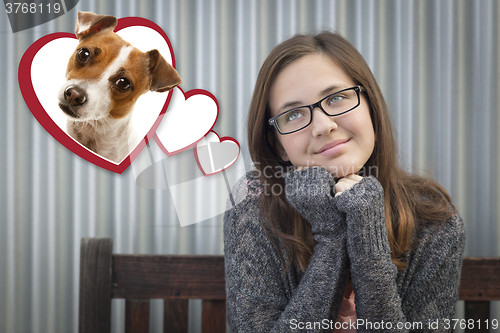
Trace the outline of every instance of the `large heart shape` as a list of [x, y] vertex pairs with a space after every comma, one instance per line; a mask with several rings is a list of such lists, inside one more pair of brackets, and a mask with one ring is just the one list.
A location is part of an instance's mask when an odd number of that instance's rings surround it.
[[206, 137], [199, 142], [193, 150], [196, 161], [204, 176], [209, 176], [220, 172], [230, 167], [237, 159], [240, 153], [240, 145], [234, 138], [228, 137], [219, 138], [218, 134], [212, 130]]
[[217, 121], [219, 110], [218, 102], [214, 95], [207, 91], [199, 89], [191, 90], [185, 93], [180, 87], [175, 87], [173, 94], [168, 110], [164, 116], [164, 120], [158, 128], [154, 137], [157, 144], [167, 156], [171, 156], [186, 150], [194, 146], [209, 133]]
[[[67, 148], [79, 156], [92, 163], [105, 169], [118, 173], [122, 173], [140, 153], [154, 134], [159, 125], [166, 111], [173, 92], [163, 93], [149, 92], [140, 97], [135, 106], [132, 121], [138, 135], [141, 139], [139, 143], [134, 142], [127, 157], [119, 163], [108, 160], [88, 149], [68, 135], [66, 131], [66, 117], [57, 105], [57, 93], [64, 81], [66, 66], [69, 58], [78, 44], [76, 35], [68, 33], [54, 33], [41, 38], [31, 45], [21, 59], [18, 73], [20, 89], [28, 108], [43, 127], [57, 140]], [[124, 39], [143, 52], [153, 49], [158, 49], [165, 59], [175, 68], [175, 59], [171, 44], [165, 32], [156, 24], [146, 19], [135, 17], [119, 18], [115, 31]]]

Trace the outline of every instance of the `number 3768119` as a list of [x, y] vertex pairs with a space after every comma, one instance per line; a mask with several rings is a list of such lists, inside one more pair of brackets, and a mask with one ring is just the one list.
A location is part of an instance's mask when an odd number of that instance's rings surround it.
[[471, 319], [467, 320], [463, 319], [444, 319], [444, 328], [447, 329], [454, 329], [454, 330], [459, 328], [464, 329], [474, 330], [478, 330], [482, 328], [489, 329], [491, 328], [495, 330], [499, 328], [499, 322], [497, 319], [487, 320], [475, 320]]
[[7, 15], [12, 13], [16, 14], [21, 13], [26, 14], [49, 13], [53, 13], [58, 14], [61, 10], [61, 6], [59, 3], [47, 4], [25, 3], [20, 3], [14, 2], [16, 3], [5, 3]]

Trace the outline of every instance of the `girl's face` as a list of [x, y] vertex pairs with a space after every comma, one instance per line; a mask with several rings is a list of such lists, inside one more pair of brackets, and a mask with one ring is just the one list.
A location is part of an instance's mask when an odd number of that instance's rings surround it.
[[[339, 178], [358, 172], [368, 160], [374, 149], [375, 137], [368, 104], [363, 94], [360, 94], [360, 105], [347, 113], [333, 117], [327, 115], [317, 107], [313, 110], [312, 121], [309, 126], [299, 131], [290, 134], [282, 135], [276, 131], [278, 142], [276, 148], [283, 161], [289, 161], [295, 166], [318, 166], [325, 167], [334, 177]], [[302, 57], [285, 67], [278, 75], [271, 88], [269, 102], [271, 116], [275, 116], [295, 107], [312, 104], [326, 96], [343, 89], [352, 87], [356, 85], [328, 56], [322, 53], [314, 53]]]

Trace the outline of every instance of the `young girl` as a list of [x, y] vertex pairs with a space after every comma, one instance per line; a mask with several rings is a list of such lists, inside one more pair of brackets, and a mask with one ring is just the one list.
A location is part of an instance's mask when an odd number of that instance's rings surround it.
[[266, 59], [258, 76], [248, 118], [248, 137], [250, 153], [256, 168], [237, 184], [234, 193], [239, 204], [226, 212], [224, 231], [228, 321], [234, 332], [274, 332], [303, 331], [349, 332], [380, 331], [401, 332], [446, 330], [454, 313], [458, 292], [464, 243], [464, 228], [447, 192], [434, 180], [406, 173], [397, 164], [396, 147], [386, 105], [373, 75], [363, 58], [351, 44], [337, 34], [325, 32], [315, 36], [298, 35], [277, 46]]

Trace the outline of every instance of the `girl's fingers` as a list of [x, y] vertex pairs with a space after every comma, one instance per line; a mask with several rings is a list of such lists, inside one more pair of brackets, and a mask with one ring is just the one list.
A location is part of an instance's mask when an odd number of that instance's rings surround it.
[[[338, 180], [338, 181], [335, 185], [336, 196], [340, 195], [343, 192], [347, 190], [363, 179], [364, 178], [356, 174], [349, 174], [342, 178]], [[308, 166], [297, 166], [295, 171], [300, 171], [308, 168]]]
[[341, 179], [336, 183], [335, 188], [336, 192], [343, 192], [355, 184], [353, 183], [352, 182], [352, 181], [344, 179]]
[[356, 182], [356, 183], [361, 181], [363, 178], [363, 177], [356, 174], [350, 174], [344, 177], [352, 180]]
[[361, 181], [363, 177], [354, 174], [350, 174], [341, 179], [336, 183], [335, 188], [336, 192], [335, 196], [339, 195]]

